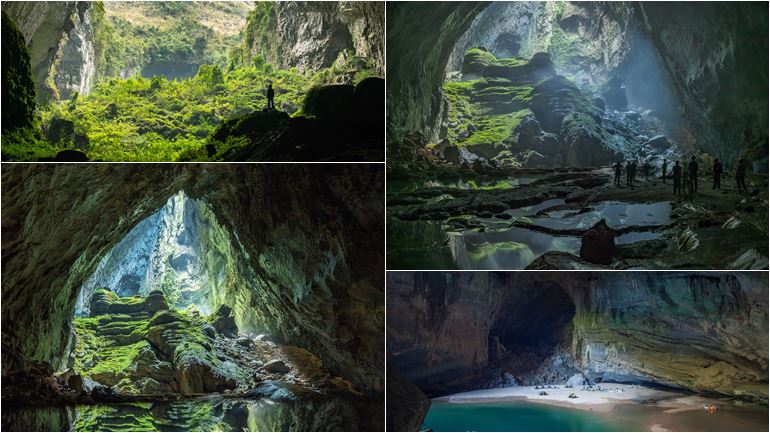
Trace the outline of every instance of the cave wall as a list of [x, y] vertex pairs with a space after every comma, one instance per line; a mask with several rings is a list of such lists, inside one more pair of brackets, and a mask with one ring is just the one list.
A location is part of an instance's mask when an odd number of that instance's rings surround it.
[[[389, 367], [430, 395], [471, 389], [484, 375], [488, 356], [488, 338], [492, 326], [523, 299], [530, 299], [547, 285], [560, 286], [575, 305], [572, 337], [567, 349], [575, 358], [578, 367], [591, 379], [639, 382], [767, 400], [768, 362], [768, 296], [766, 275], [749, 273], [618, 272], [606, 273], [413, 273], [388, 274], [388, 297], [387, 352]], [[517, 316], [531, 326], [539, 326], [531, 314]], [[554, 309], [548, 303], [540, 302], [530, 308]], [[503, 323], [515, 323], [515, 317], [507, 317]]]
[[136, 224], [162, 207], [170, 196], [183, 189], [193, 198], [207, 202], [221, 224], [230, 234], [235, 282], [224, 298], [236, 304], [239, 319], [263, 328], [278, 340], [303, 347], [317, 354], [331, 371], [352, 381], [363, 392], [383, 391], [383, 249], [371, 247], [385, 242], [382, 216], [383, 169], [373, 166], [328, 166], [323, 167], [230, 165], [92, 165], [18, 164], [2, 171], [2, 289], [3, 303], [2, 326], [3, 372], [32, 360], [57, 363], [63, 357], [78, 290], [103, 257]]
[[349, 50], [360, 56], [371, 57], [378, 72], [384, 71], [384, 34], [385, 8], [383, 2], [371, 1], [359, 2], [351, 1], [329, 2], [281, 1], [272, 4], [258, 5], [256, 10], [248, 18], [244, 41], [245, 55], [244, 61], [249, 62], [258, 54], [262, 55], [265, 59], [281, 68], [295, 67], [302, 72], [313, 72], [333, 65], [342, 50]]
[[69, 98], [74, 91], [86, 95], [93, 85], [96, 72], [96, 50], [94, 44], [93, 11], [92, 2], [80, 1], [67, 1], [63, 2], [41, 1], [26, 2], [4, 1], [1, 7], [15, 22], [24, 36], [30, 53], [31, 65], [35, 79], [38, 101], [47, 101], [52, 99]]
[[[630, 100], [658, 111], [670, 120], [682, 123], [687, 132], [681, 132], [682, 137], [693, 136], [686, 144], [726, 161], [729, 166], [742, 151], [755, 162], [755, 171], [767, 172], [767, 94], [768, 71], [766, 54], [768, 41], [767, 9], [765, 3], [689, 2], [657, 4], [653, 2], [622, 2], [582, 3], [574, 2], [563, 5], [561, 26], [584, 39], [596, 39], [596, 45], [578, 50], [561, 50], [600, 79], [617, 72], [632, 83], [645, 79], [645, 84], [631, 84]], [[484, 3], [446, 2], [435, 6], [418, 3], [388, 5], [388, 77], [388, 140], [399, 140], [408, 132], [419, 132], [435, 142], [443, 110], [441, 90], [445, 68], [451, 69], [458, 64], [460, 47], [479, 44], [500, 45], [499, 38], [534, 36], [547, 31], [554, 6], [548, 5], [545, 12], [539, 12], [538, 7], [515, 4], [495, 3], [486, 10]], [[536, 37], [525, 44], [523, 53], [538, 49], [551, 50], [552, 40], [540, 40]], [[516, 35], [502, 34], [503, 25], [515, 25], [521, 29]], [[464, 33], [472, 25], [483, 32], [477, 36]], [[520, 18], [505, 18], [504, 12], [524, 13]], [[551, 53], [558, 70], [560, 65], [559, 55]], [[650, 62], [661, 65], [651, 69]]]
[[441, 92], [441, 86], [444, 80], [444, 70], [455, 43], [469, 27], [476, 15], [482, 11], [489, 2], [387, 2], [387, 45], [388, 49], [387, 76], [387, 132], [389, 139], [399, 139], [408, 132], [419, 132], [428, 137], [437, 137], [439, 120], [446, 109], [446, 102]]

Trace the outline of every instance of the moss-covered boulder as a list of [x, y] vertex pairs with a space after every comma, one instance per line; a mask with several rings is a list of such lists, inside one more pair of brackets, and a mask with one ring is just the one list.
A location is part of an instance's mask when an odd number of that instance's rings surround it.
[[110, 305], [118, 300], [119, 296], [111, 291], [107, 288], [98, 288], [94, 290], [90, 303], [90, 316], [96, 316], [106, 314]]
[[601, 118], [597, 109], [581, 92], [570, 80], [562, 76], [556, 76], [539, 83], [532, 92], [532, 110], [541, 126], [547, 132], [556, 133], [560, 132], [562, 121], [566, 115], [574, 112], [585, 113], [597, 120]]
[[480, 77], [484, 72], [488, 66], [492, 65], [496, 60], [495, 56], [482, 47], [475, 47], [466, 51], [463, 58], [462, 69], [462, 74], [465, 79], [471, 79]]
[[9, 16], [3, 10], [2, 17], [2, 99], [3, 106], [2, 113], [2, 132], [33, 126], [34, 121], [35, 107], [35, 89], [30, 64], [30, 57], [24, 37]]

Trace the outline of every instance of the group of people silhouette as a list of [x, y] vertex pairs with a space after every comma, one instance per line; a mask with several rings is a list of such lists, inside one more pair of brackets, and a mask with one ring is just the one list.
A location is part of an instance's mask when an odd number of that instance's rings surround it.
[[[698, 192], [698, 178], [699, 164], [693, 155], [685, 170], [679, 160], [675, 161], [672, 170], [668, 172], [669, 161], [664, 158], [661, 169], [661, 178], [664, 184], [669, 176], [673, 182], [673, 194], [678, 195], [683, 194], [683, 185], [688, 196]], [[735, 168], [735, 181], [739, 192], [748, 192], [745, 180], [748, 164], [744, 158], [740, 158], [737, 162]], [[712, 190], [721, 190], [721, 179], [724, 173], [723, 164], [719, 159], [715, 159], [712, 168]], [[627, 185], [633, 186], [637, 176], [637, 161], [629, 160], [625, 167]], [[614, 175], [614, 184], [620, 186], [623, 169], [622, 160], [613, 165]], [[651, 173], [652, 168], [649, 163], [645, 162], [641, 168], [646, 181]]]

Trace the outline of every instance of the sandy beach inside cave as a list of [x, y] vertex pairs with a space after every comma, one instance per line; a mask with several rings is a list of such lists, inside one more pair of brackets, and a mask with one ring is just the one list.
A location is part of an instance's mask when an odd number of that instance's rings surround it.
[[[566, 388], [564, 384], [556, 385], [559, 389], [537, 389], [533, 386], [522, 386], [477, 390], [438, 397], [433, 400], [452, 403], [472, 403], [525, 400], [535, 403], [539, 403], [597, 412], [608, 412], [615, 406], [619, 404], [627, 404], [642, 403], [663, 408], [665, 413], [674, 413], [692, 410], [702, 410], [704, 403], [716, 404], [703, 397], [655, 389], [643, 386], [614, 383], [601, 383], [602, 390], [583, 391], [582, 387]], [[579, 398], [569, 398], [570, 393], [574, 393]], [[538, 395], [542, 391], [546, 391], [548, 395]]]

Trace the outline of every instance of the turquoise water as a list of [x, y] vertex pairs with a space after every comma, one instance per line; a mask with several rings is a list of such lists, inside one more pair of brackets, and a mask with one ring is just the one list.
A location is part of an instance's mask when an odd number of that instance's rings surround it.
[[725, 402], [717, 402], [718, 410], [710, 414], [702, 410], [693, 410], [670, 413], [666, 413], [664, 407], [640, 404], [625, 404], [616, 406], [609, 412], [598, 412], [520, 401], [473, 403], [456, 403], [434, 402], [433, 401], [420, 430], [431, 429], [435, 431], [531, 431], [535, 432], [552, 431], [650, 431], [657, 427], [671, 431], [768, 431], [768, 412], [766, 406], [739, 407]]
[[434, 431], [509, 431], [513, 432], [524, 431], [633, 431], [638, 429], [619, 422], [613, 422], [594, 413], [580, 410], [517, 401], [515, 402], [480, 403], [465, 403], [461, 404], [433, 402], [420, 430], [431, 428]]

